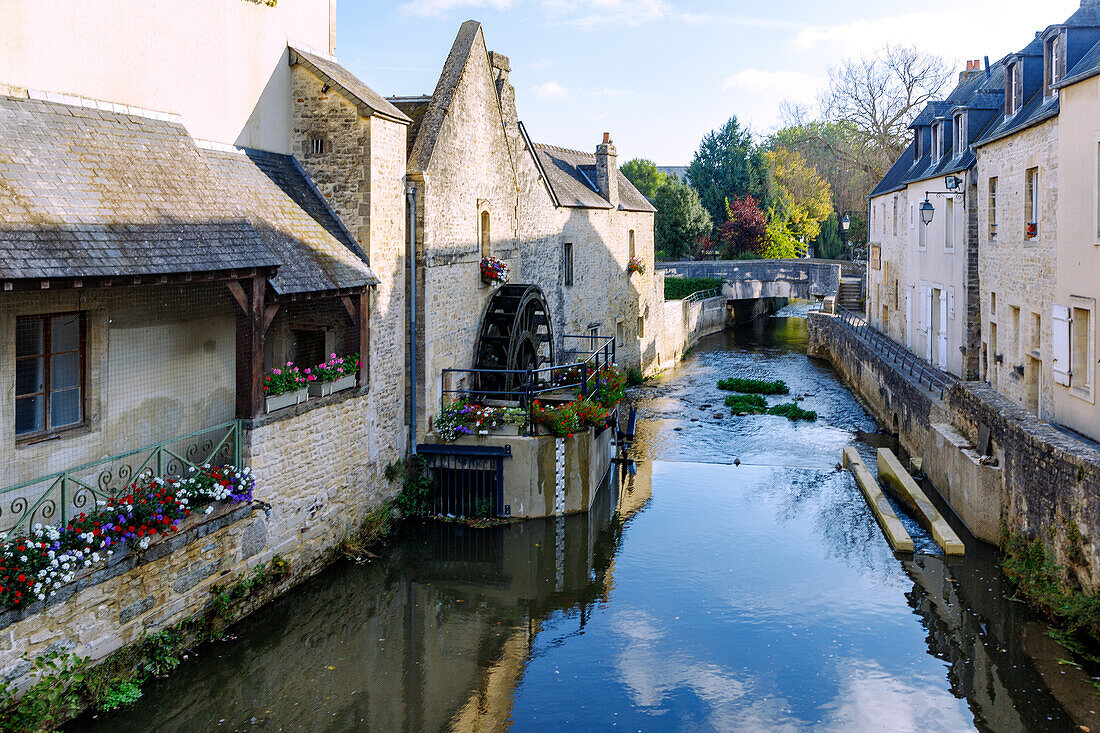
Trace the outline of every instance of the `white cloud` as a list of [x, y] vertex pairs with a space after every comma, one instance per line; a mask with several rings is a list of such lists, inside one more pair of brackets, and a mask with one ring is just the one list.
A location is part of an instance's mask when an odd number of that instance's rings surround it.
[[969, 59], [988, 55], [995, 60], [1026, 45], [1034, 33], [1068, 16], [1078, 7], [1078, 0], [1048, 0], [1040, 4], [1030, 0], [977, 0], [968, 4], [945, 3], [938, 7], [926, 7], [919, 12], [856, 20], [845, 24], [810, 26], [795, 33], [788, 42], [796, 51], [821, 55], [850, 57], [876, 49], [887, 43], [911, 45], [949, 59]]
[[591, 92], [592, 96], [601, 97], [622, 97], [631, 95], [635, 92], [628, 90], [607, 87], [601, 90]]
[[588, 27], [603, 24], [609, 24], [635, 26], [654, 20], [662, 19], [672, 14], [673, 8], [663, 0], [542, 0], [545, 9], [559, 16], [561, 20], [577, 26]]
[[540, 97], [546, 99], [562, 99], [568, 96], [568, 89], [556, 81], [549, 81], [534, 87], [533, 91]]
[[826, 82], [825, 78], [802, 72], [786, 71], [768, 71], [756, 69], [747, 69], [728, 76], [723, 85], [725, 90], [741, 90], [757, 95], [773, 99], [790, 100], [796, 102], [809, 103], [814, 101], [818, 93]]
[[446, 15], [450, 11], [466, 7], [477, 8], [489, 8], [500, 11], [508, 9], [513, 5], [515, 0], [411, 0], [400, 6], [400, 11], [424, 17], [437, 17]]

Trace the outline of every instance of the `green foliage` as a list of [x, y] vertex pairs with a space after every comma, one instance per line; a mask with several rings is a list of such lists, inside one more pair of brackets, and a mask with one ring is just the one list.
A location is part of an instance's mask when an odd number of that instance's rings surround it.
[[1072, 635], [1082, 635], [1095, 640], [1100, 639], [1100, 596], [1085, 593], [1080, 587], [1069, 583], [1065, 570], [1054, 561], [1041, 538], [1028, 538], [1021, 534], [1011, 533], [1002, 524], [1002, 541], [1003, 555], [1001, 563], [1006, 576], [1015, 584], [1019, 592], [1028, 603], [1045, 614]]
[[665, 300], [681, 300], [696, 292], [710, 290], [721, 287], [723, 280], [715, 278], [689, 278], [665, 277], [664, 296]]
[[820, 232], [813, 245], [814, 257], [826, 259], [839, 259], [846, 251], [846, 246], [840, 234], [837, 214], [834, 210], [821, 228]]
[[283, 578], [289, 570], [289, 562], [276, 554], [269, 563], [262, 563], [254, 567], [251, 572], [247, 574], [231, 585], [214, 585], [211, 590], [214, 596], [212, 604], [213, 615], [216, 619], [226, 616], [233, 603], [248, 598], [261, 589]]
[[768, 223], [765, 238], [764, 259], [789, 259], [798, 257], [803, 249], [802, 245], [798, 242], [787, 228], [786, 224], [780, 218], [774, 218]]
[[646, 379], [640, 369], [633, 367], [631, 367], [626, 370], [626, 377], [627, 385], [633, 387], [642, 385]]
[[142, 697], [141, 687], [130, 680], [115, 680], [102, 696], [97, 707], [102, 711], [110, 711], [131, 705]]
[[755, 394], [735, 394], [726, 396], [724, 403], [730, 410], [736, 413], [761, 414], [767, 409], [767, 403], [763, 396]]
[[0, 681], [0, 730], [16, 733], [36, 733], [55, 730], [58, 725], [81, 710], [81, 697], [80, 692], [85, 676], [89, 658], [81, 658], [69, 652], [54, 650], [32, 659], [25, 653], [22, 658], [31, 665], [30, 675], [35, 680], [20, 697], [14, 682]]
[[786, 417], [792, 421], [804, 420], [807, 421], [815, 421], [818, 417], [816, 412], [803, 409], [795, 403], [787, 403], [774, 406], [768, 409], [767, 414]]
[[789, 387], [784, 381], [780, 380], [771, 381], [740, 378], [731, 378], [719, 381], [718, 386], [721, 390], [764, 395], [770, 395], [789, 394]]
[[182, 655], [184, 648], [183, 641], [185, 637], [185, 631], [181, 624], [164, 629], [156, 634], [147, 636], [140, 646], [146, 658], [141, 670], [155, 677], [161, 677], [178, 667], [182, 660]]
[[815, 239], [820, 234], [822, 221], [826, 221], [832, 211], [832, 194], [829, 185], [801, 155], [783, 146], [763, 154], [768, 165], [768, 181], [774, 203], [774, 215], [782, 219], [793, 237], [803, 242]]
[[725, 221], [725, 201], [744, 198], [747, 194], [762, 202], [766, 195], [766, 163], [749, 130], [741, 126], [736, 117], [731, 117], [721, 129], [712, 131], [703, 138], [688, 169], [687, 177], [691, 185], [699, 194], [702, 205], [710, 214], [713, 222]]
[[689, 186], [672, 177], [667, 178], [650, 199], [656, 208], [654, 235], [655, 249], [663, 252], [665, 258], [673, 260], [683, 259], [690, 253], [695, 242], [709, 234], [713, 227], [712, 217], [703, 206], [698, 193]]
[[425, 461], [417, 455], [400, 463], [400, 480], [402, 484], [402, 489], [395, 501], [395, 505], [407, 516], [423, 516], [428, 514], [433, 479]]
[[669, 177], [660, 171], [655, 163], [647, 159], [635, 158], [623, 164], [620, 169], [626, 178], [648, 199], [653, 200], [660, 188], [668, 182]]

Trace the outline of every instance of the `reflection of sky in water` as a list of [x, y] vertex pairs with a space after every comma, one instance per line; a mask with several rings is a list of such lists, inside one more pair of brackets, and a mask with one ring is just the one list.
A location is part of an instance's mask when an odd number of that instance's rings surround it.
[[[632, 518], [615, 564], [611, 602], [597, 609], [581, 635], [558, 647], [544, 643], [577, 622], [562, 616], [546, 621], [515, 699], [513, 730], [543, 730], [561, 727], [679, 730], [973, 730], [971, 712], [948, 688], [944, 663], [928, 655], [924, 638], [905, 596], [914, 587], [868, 516], [858, 510], [863, 499], [843, 474], [787, 470], [680, 463], [653, 464], [653, 499], [645, 511]], [[824, 533], [821, 516], [847, 510], [861, 516], [874, 532]], [[791, 480], [816, 490], [792, 502], [778, 487]]]

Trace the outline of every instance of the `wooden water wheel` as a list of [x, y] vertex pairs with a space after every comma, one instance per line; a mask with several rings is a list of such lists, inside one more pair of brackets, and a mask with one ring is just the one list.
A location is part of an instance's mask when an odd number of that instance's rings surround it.
[[[475, 353], [475, 369], [524, 371], [553, 365], [553, 334], [550, 313], [541, 290], [535, 285], [507, 284], [498, 289], [490, 301], [482, 322]], [[523, 377], [518, 374], [479, 374], [477, 382], [486, 399], [502, 399], [504, 395], [494, 395], [493, 392], [512, 392], [522, 389]]]

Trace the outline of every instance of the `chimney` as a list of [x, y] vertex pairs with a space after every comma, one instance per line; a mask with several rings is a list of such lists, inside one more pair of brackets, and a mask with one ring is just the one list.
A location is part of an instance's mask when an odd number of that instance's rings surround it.
[[610, 133], [604, 132], [603, 141], [596, 149], [596, 182], [600, 195], [608, 201], [616, 210], [619, 205], [617, 158], [617, 152], [610, 137]]
[[976, 59], [977, 60], [968, 60], [966, 66], [966, 70], [960, 73], [959, 82], [961, 83], [978, 75], [983, 73], [981, 61]]

